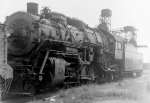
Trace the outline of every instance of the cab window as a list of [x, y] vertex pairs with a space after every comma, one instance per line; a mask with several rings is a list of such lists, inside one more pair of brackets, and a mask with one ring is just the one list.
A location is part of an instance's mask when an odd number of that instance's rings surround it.
[[116, 50], [122, 50], [122, 43], [120, 42], [116, 42]]

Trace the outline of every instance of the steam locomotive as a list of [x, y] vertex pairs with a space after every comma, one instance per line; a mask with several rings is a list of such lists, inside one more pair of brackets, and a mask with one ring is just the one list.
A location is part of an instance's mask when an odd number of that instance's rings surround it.
[[[78, 19], [68, 17], [63, 14], [56, 12], [52, 12], [47, 6], [41, 10], [41, 14], [38, 14], [38, 4], [34, 3], [27, 3], [27, 12], [23, 12], [21, 11], [14, 13], [7, 17], [5, 22], [8, 26], [10, 34], [7, 39], [8, 43], [8, 63], [13, 69], [13, 75], [14, 73], [13, 81], [11, 85], [10, 91], [31, 90], [31, 94], [34, 94], [36, 90], [39, 90], [45, 88], [49, 88], [56, 85], [64, 85], [67, 87], [74, 85], [79, 85], [85, 81], [96, 82], [106, 80], [113, 80], [122, 77], [126, 72], [141, 74], [142, 70], [142, 55], [136, 51], [136, 43], [135, 39], [132, 39], [133, 42], [131, 43], [120, 37], [114, 35], [107, 30], [107, 26], [102, 23], [96, 28], [92, 28], [82, 21]], [[132, 63], [133, 59], [134, 59], [134, 63], [129, 66], [128, 63]], [[138, 56], [138, 60], [134, 58]], [[134, 48], [134, 54], [132, 51]], [[135, 55], [132, 57], [129, 55]], [[136, 65], [136, 64], [138, 64], [138, 69]], [[135, 69], [130, 68], [131, 66]]]

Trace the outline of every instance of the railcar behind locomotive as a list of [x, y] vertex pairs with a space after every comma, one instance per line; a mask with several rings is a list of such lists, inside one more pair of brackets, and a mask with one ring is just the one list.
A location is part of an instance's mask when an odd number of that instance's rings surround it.
[[[27, 3], [27, 12], [23, 12], [21, 11], [14, 13], [7, 17], [5, 22], [8, 26], [10, 33], [9, 37], [7, 38], [8, 42], [8, 63], [13, 69], [14, 78], [11, 86], [10, 91], [17, 90], [31, 90], [31, 93], [34, 94], [35, 90], [39, 90], [43, 88], [49, 88], [56, 85], [65, 85], [66, 87], [74, 85], [78, 85], [85, 81], [91, 81], [93, 82], [105, 80], [113, 80], [114, 78], [121, 77], [122, 75], [124, 60], [124, 53], [120, 54], [122, 62], [120, 63], [116, 57], [117, 53], [116, 47], [116, 37], [106, 30], [100, 27], [108, 28], [106, 25], [101, 24], [96, 28], [91, 28], [86, 24], [82, 21], [77, 19], [68, 17], [63, 14], [57, 12], [53, 12], [48, 8], [46, 7], [41, 10], [41, 14], [38, 14], [38, 4], [34, 3]], [[121, 40], [123, 46], [125, 44], [125, 40]], [[125, 48], [121, 50], [124, 52]]]
[[136, 41], [137, 35], [136, 31], [137, 31], [134, 27], [130, 26], [127, 26], [118, 30], [113, 31], [113, 32], [115, 35], [116, 42], [115, 59], [116, 63], [120, 69], [121, 68], [123, 69], [120, 72], [120, 74], [127, 76], [140, 76], [143, 70], [143, 55], [140, 53], [139, 53], [137, 49], [138, 49], [137, 40]]

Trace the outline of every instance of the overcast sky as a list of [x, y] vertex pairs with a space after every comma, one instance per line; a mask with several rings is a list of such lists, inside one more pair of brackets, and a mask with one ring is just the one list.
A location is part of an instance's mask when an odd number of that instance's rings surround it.
[[[142, 44], [147, 45], [150, 47], [150, 21], [150, 11], [149, 13], [150, 7], [150, 1], [148, 0], [0, 0], [0, 22], [4, 22], [6, 16], [7, 16], [17, 11], [26, 11], [26, 3], [29, 2], [35, 2], [39, 4], [39, 12], [43, 6], [50, 6], [51, 10], [54, 11], [60, 12], [66, 15], [66, 16], [75, 17], [80, 19], [87, 23], [89, 26], [94, 27], [97, 25], [98, 25], [99, 21], [100, 14], [102, 9], [108, 8], [112, 10], [112, 19], [111, 17], [112, 25], [112, 29], [118, 28], [129, 25], [133, 26], [137, 28], [139, 32], [138, 35], [138, 44]], [[144, 62], [150, 62], [150, 49], [143, 49], [139, 51], [142, 51], [144, 54]]]

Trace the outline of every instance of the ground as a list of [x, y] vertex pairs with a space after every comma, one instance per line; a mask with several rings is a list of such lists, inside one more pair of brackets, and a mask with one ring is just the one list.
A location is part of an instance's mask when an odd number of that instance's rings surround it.
[[145, 74], [141, 77], [135, 78], [128, 78], [121, 81], [114, 82], [102, 84], [95, 84], [85, 85], [80, 87], [72, 88], [67, 90], [63, 90], [56, 94], [52, 97], [43, 99], [42, 100], [27, 102], [30, 103], [150, 103], [150, 74]]

